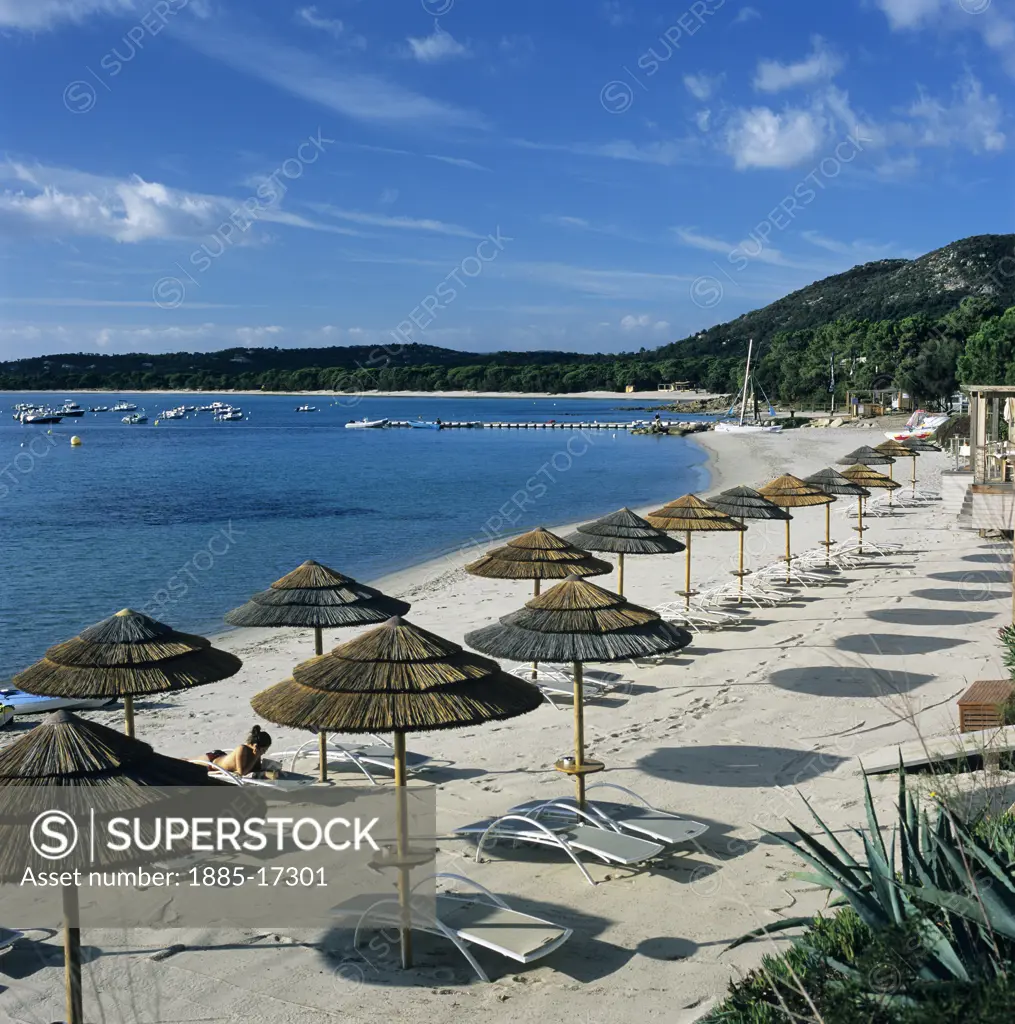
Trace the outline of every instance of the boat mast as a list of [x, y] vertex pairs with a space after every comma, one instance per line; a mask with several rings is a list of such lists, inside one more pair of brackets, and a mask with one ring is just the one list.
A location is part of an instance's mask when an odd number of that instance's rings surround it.
[[743, 396], [741, 406], [741, 412], [739, 424], [742, 427], [744, 423], [746, 411], [748, 389], [750, 381], [750, 370], [753, 342], [753, 337], [749, 341], [743, 392]]

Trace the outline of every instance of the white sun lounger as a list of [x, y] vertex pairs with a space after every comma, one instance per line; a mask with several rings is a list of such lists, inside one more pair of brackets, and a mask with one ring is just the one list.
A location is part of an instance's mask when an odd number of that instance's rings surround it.
[[0, 955], [8, 952], [19, 939], [23, 937], [23, 933], [17, 930], [0, 927]]
[[[450, 873], [441, 873], [429, 877], [439, 879], [453, 879], [475, 889], [475, 893], [439, 893], [436, 897], [436, 915], [423, 911], [419, 900], [412, 906], [411, 923], [414, 928], [447, 938], [462, 954], [482, 981], [489, 982], [489, 978], [470, 951], [469, 945], [481, 946], [517, 962], [527, 964], [549, 955], [570, 938], [573, 930], [512, 909], [503, 899], [468, 877]], [[372, 924], [398, 927], [402, 921], [400, 906], [396, 897], [361, 895], [335, 907], [336, 913], [347, 916], [356, 915], [358, 919], [354, 934], [354, 945], [360, 945], [360, 933], [369, 920]], [[414, 890], [431, 879], [423, 879], [414, 886]]]
[[[556, 709], [560, 709], [553, 697], [565, 697], [573, 699], [574, 689], [573, 677], [567, 670], [557, 666], [547, 666], [540, 664], [534, 670], [531, 663], [522, 663], [508, 667], [506, 671], [519, 678], [532, 683], [538, 688], [547, 702]], [[588, 675], [583, 675], [583, 698], [584, 702], [596, 699], [614, 690], [616, 685]]]
[[572, 813], [592, 824], [559, 823], [547, 824], [534, 817], [524, 814], [508, 813], [498, 818], [485, 820], [456, 828], [453, 834], [464, 837], [477, 838], [476, 861], [480, 859], [484, 845], [489, 839], [554, 847], [562, 850], [577, 866], [589, 884], [596, 884], [574, 851], [588, 852], [606, 863], [630, 867], [641, 865], [664, 852], [664, 845], [624, 834], [599, 822], [594, 815], [574, 807]]
[[[618, 831], [627, 831], [667, 845], [678, 845], [695, 840], [708, 830], [708, 826], [699, 822], [682, 818], [654, 807], [632, 790], [612, 783], [599, 783], [588, 787], [587, 791], [594, 789], [611, 789], [623, 793], [638, 802], [635, 806], [611, 803], [607, 804], [587, 801], [586, 810], [602, 823]], [[544, 821], [551, 821], [555, 818], [575, 819], [576, 802], [570, 797], [557, 800], [543, 801], [537, 799], [511, 808], [511, 813], [526, 814]]]
[[[381, 769], [394, 775], [394, 748], [383, 742], [368, 746], [358, 745], [345, 746], [329, 739], [326, 750], [329, 767], [333, 765], [353, 764], [374, 785], [379, 785], [370, 769]], [[315, 756], [318, 751], [318, 740], [316, 736], [293, 750], [281, 751], [272, 755], [285, 764], [285, 759], [289, 759], [289, 770], [294, 772], [296, 763], [301, 756]], [[407, 751], [406, 756], [406, 768], [409, 775], [422, 770], [433, 764], [433, 757]]]

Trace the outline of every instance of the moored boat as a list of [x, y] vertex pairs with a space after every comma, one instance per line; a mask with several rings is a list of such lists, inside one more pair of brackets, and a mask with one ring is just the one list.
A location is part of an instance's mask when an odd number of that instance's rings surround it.
[[384, 428], [388, 423], [389, 419], [368, 420], [367, 419], [350, 421], [345, 424], [346, 429], [371, 429]]
[[0, 688], [0, 706], [10, 707], [15, 715], [36, 714], [47, 713], [58, 710], [70, 710], [103, 707], [113, 702], [114, 698], [83, 699], [51, 697], [35, 695], [15, 688]]

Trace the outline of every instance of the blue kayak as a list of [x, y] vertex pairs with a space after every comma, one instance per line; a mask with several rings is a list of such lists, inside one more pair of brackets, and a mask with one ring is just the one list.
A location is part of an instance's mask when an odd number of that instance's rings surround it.
[[426, 429], [437, 430], [441, 429], [441, 425], [434, 422], [415, 421], [417, 422], [409, 422], [408, 427], [415, 429]]

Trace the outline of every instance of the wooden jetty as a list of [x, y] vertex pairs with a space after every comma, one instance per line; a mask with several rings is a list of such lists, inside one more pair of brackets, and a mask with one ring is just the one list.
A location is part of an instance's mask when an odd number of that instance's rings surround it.
[[[529, 430], [603, 430], [622, 431], [648, 428], [652, 421], [606, 422], [593, 421], [589, 422], [493, 422], [471, 421], [442, 421], [440, 425], [442, 429], [506, 429]], [[708, 424], [695, 422], [661, 421], [660, 426], [671, 429], [698, 430], [707, 428]], [[409, 428], [413, 425], [412, 421], [403, 421], [389, 420], [385, 427], [394, 428]]]

